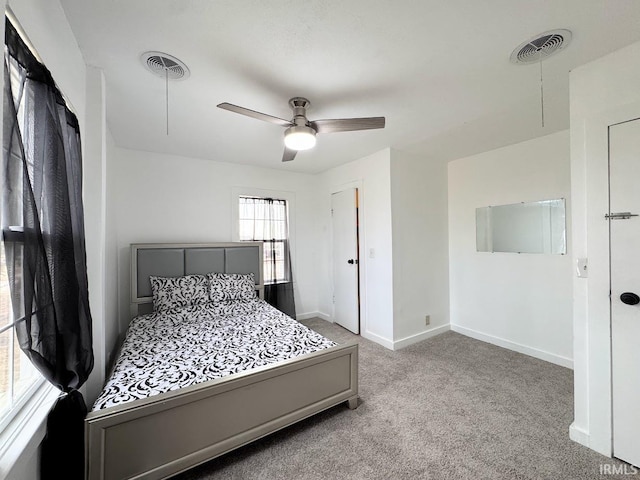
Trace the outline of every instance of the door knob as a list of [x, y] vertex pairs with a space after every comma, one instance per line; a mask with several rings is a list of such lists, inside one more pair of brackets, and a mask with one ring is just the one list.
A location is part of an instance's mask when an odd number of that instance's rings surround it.
[[640, 298], [637, 294], [630, 292], [625, 292], [620, 295], [620, 300], [624, 303], [628, 305], [636, 305], [640, 302]]
[[346, 262], [348, 262], [348, 264], [354, 264], [354, 259], [350, 259]]

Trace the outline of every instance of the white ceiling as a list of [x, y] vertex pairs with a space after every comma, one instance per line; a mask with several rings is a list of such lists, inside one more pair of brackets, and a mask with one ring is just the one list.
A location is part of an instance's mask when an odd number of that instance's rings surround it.
[[[128, 148], [306, 172], [319, 172], [390, 146], [435, 158], [449, 160], [568, 128], [568, 74], [571, 69], [640, 39], [640, 0], [308, 0], [60, 0], [88, 65], [101, 66], [106, 76], [108, 124], [117, 145]], [[300, 153], [293, 162], [281, 164], [283, 128], [216, 108], [223, 101], [289, 119], [288, 98], [302, 95], [311, 101], [310, 119], [371, 116], [387, 116], [386, 129], [321, 135], [314, 150]], [[565, 27], [574, 33], [570, 46], [544, 62], [546, 126], [540, 127], [539, 65], [515, 66], [508, 61], [511, 51], [522, 42], [544, 31]], [[159, 50], [182, 59], [192, 71], [190, 79], [169, 83], [169, 136], [165, 131], [165, 81], [149, 73], [140, 63], [139, 55], [148, 50]]]

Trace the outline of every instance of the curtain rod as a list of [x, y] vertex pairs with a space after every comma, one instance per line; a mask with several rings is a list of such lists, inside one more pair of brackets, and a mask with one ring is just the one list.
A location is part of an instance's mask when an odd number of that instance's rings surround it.
[[[39, 63], [46, 67], [45, 63], [17, 18], [10, 6], [7, 4], [5, 11], [5, 15], [29, 50], [31, 53]], [[73, 105], [65, 94], [56, 84], [56, 88], [62, 97], [65, 103], [67, 108], [77, 116], [76, 110], [73, 107]]]
[[36, 59], [42, 64], [45, 64], [28, 36], [15, 15], [9, 5], [7, 4], [5, 14], [24, 42]]
[[283, 199], [276, 199], [269, 197], [263, 197], [251, 196], [241, 195], [238, 197], [242, 199], [259, 200], [280, 202], [285, 202], [286, 204], [287, 200]]

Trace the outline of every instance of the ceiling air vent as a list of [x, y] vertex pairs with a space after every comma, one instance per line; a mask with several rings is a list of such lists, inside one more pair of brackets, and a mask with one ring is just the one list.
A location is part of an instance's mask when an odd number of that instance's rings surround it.
[[157, 76], [164, 78], [168, 77], [171, 80], [180, 80], [188, 78], [190, 74], [188, 67], [181, 61], [175, 57], [172, 56], [165, 53], [154, 51], [142, 53], [141, 60], [144, 66], [151, 72]]
[[571, 39], [572, 35], [570, 31], [565, 29], [558, 29], [545, 32], [536, 36], [529, 40], [524, 42], [514, 49], [510, 57], [511, 62], [517, 64], [524, 64], [537, 63], [545, 59], [558, 52], [567, 46]]

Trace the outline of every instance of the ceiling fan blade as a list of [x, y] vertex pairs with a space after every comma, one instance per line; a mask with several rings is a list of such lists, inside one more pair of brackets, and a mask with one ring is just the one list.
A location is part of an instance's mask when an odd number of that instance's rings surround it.
[[295, 156], [296, 156], [297, 152], [296, 150], [289, 149], [285, 147], [282, 160], [284, 162], [286, 162], [294, 160]]
[[249, 109], [224, 102], [217, 105], [217, 107], [233, 112], [237, 113], [257, 119], [268, 122], [283, 126], [291, 126], [294, 124], [290, 121], [286, 120]]
[[366, 118], [332, 119], [317, 120], [309, 123], [318, 133], [328, 133], [374, 129], [385, 128], [385, 117], [367, 117]]

